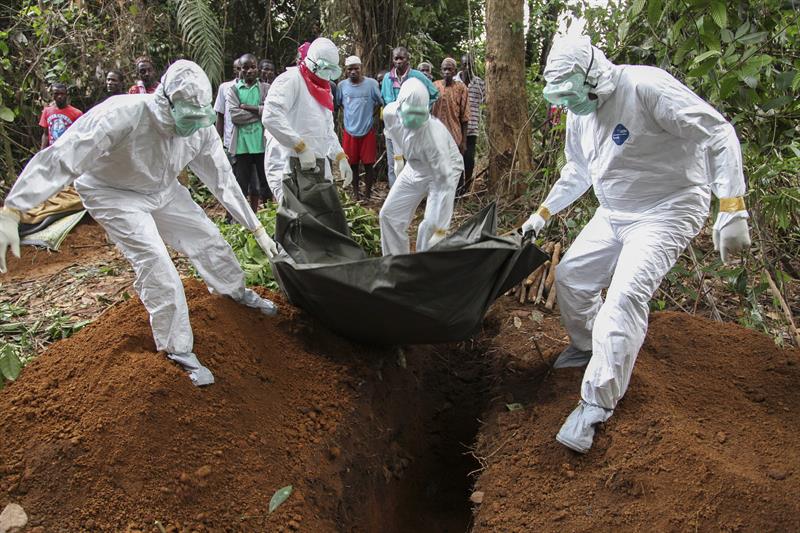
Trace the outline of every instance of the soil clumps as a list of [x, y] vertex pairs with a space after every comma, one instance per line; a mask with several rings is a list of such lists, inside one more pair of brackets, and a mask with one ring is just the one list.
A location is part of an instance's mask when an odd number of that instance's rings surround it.
[[[539, 333], [553, 329], [554, 317], [547, 317], [543, 325], [524, 320], [521, 330], [496, 319], [497, 358], [492, 362], [498, 382], [495, 393], [504, 403], [495, 403], [480, 433], [476, 453], [484, 467], [475, 486], [483, 502], [475, 507], [475, 532], [584, 531], [601, 529], [619, 531], [800, 531], [800, 415], [800, 351], [776, 347], [770, 338], [751, 330], [680, 313], [665, 312], [652, 315], [647, 340], [638, 358], [629, 389], [613, 416], [597, 434], [591, 451], [583, 457], [555, 442], [555, 434], [578, 401], [583, 369], [552, 370], [548, 365], [566, 345], [564, 337]], [[540, 358], [530, 340], [537, 337], [544, 356]], [[522, 409], [508, 410], [510, 402], [520, 402]]]
[[[260, 292], [276, 301], [281, 311], [275, 319], [210, 293], [202, 283], [190, 280], [185, 283], [198, 356], [214, 373], [218, 383], [203, 389], [194, 388], [182, 370], [155, 351], [146, 313], [137, 298], [116, 305], [73, 337], [53, 344], [0, 393], [0, 506], [13, 502], [23, 506], [35, 531], [93, 531], [162, 532], [244, 531], [463, 532], [585, 531], [589, 529], [679, 531], [800, 531], [800, 412], [800, 351], [777, 348], [768, 337], [740, 327], [677, 313], [655, 313], [627, 394], [584, 457], [554, 442], [555, 434], [578, 400], [582, 369], [552, 370], [549, 365], [568, 341], [555, 315], [515, 308], [509, 297], [498, 301], [475, 342], [398, 349], [358, 345], [334, 335], [272, 293]], [[266, 510], [274, 491], [291, 484], [295, 490], [273, 514]]]
[[[169, 531], [373, 531], [385, 524], [382, 531], [408, 531], [416, 525], [437, 523], [438, 531], [465, 531], [470, 517], [466, 471], [453, 475], [453, 455], [460, 461], [465, 448], [454, 439], [472, 440], [480, 405], [468, 418], [473, 427], [456, 426], [452, 436], [440, 434], [441, 408], [455, 385], [441, 385], [431, 364], [446, 364], [449, 354], [437, 356], [427, 348], [406, 350], [399, 365], [397, 351], [356, 345], [317, 327], [276, 295], [264, 293], [279, 305], [280, 315], [272, 319], [223, 297], [211, 295], [201, 283], [187, 280], [186, 289], [198, 357], [214, 372], [217, 382], [208, 388], [196, 389], [182, 370], [155, 351], [145, 310], [136, 298], [116, 306], [70, 339], [56, 343], [25, 368], [19, 379], [0, 393], [0, 440], [5, 446], [0, 461], [0, 503], [17, 502], [27, 510], [31, 527], [44, 527], [46, 531], [160, 531], [159, 524]], [[266, 509], [274, 492], [290, 483], [295, 491], [272, 515]], [[430, 506], [417, 506], [416, 494], [432, 495]], [[438, 455], [446, 459], [440, 466], [430, 464]], [[446, 446], [460, 446], [458, 452], [445, 453]]]

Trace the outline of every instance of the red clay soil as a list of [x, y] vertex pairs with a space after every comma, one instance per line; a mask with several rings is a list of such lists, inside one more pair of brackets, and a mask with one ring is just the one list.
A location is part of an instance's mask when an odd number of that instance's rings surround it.
[[[186, 282], [197, 355], [216, 374], [216, 385], [196, 389], [180, 369], [155, 351], [145, 311], [137, 299], [118, 304], [73, 337], [53, 345], [24, 369], [20, 378], [0, 392], [0, 507], [12, 501], [24, 506], [37, 533], [85, 531], [176, 532], [204, 531], [421, 532], [501, 532], [610, 530], [697, 531], [800, 531], [800, 489], [800, 352], [776, 348], [769, 338], [737, 326], [674, 313], [655, 314], [628, 393], [585, 457], [571, 453], [552, 439], [577, 400], [581, 370], [551, 371], [548, 364], [566, 341], [556, 316], [514, 309], [506, 298], [495, 307], [477, 342], [393, 350], [358, 345], [337, 337], [272, 294], [282, 312], [274, 319], [209, 293], [201, 282]], [[272, 515], [266, 510], [275, 490], [291, 483], [295, 492]], [[470, 509], [470, 472], [481, 469], [474, 490], [483, 493], [482, 503]], [[467, 453], [477, 434], [476, 463]]]
[[[432, 451], [470, 442], [476, 428], [459, 425], [459, 419], [441, 426], [438, 422], [453, 386], [437, 381], [441, 372], [428, 370], [432, 362], [448, 362], [448, 354], [436, 354], [429, 348], [407, 350], [404, 365], [397, 365], [397, 351], [358, 346], [319, 329], [273, 294], [282, 309], [278, 318], [269, 318], [222, 297], [210, 295], [203, 284], [189, 280], [187, 291], [198, 357], [214, 372], [217, 383], [198, 390], [178, 367], [156, 352], [144, 309], [136, 299], [117, 305], [70, 339], [56, 343], [24, 369], [19, 379], [0, 392], [0, 508], [11, 501], [23, 505], [37, 531], [160, 531], [157, 521], [168, 531], [417, 531], [432, 524], [437, 531], [465, 531], [470, 518], [466, 469], [461, 462], [463, 447], [441, 460]], [[295, 492], [273, 514], [266, 511], [274, 491], [292, 483]], [[430, 502], [419, 504], [420, 495]]]
[[0, 281], [4, 282], [46, 276], [71, 265], [84, 264], [100, 258], [110, 259], [121, 257], [114, 246], [110, 245], [107, 239], [106, 232], [86, 214], [81, 222], [72, 230], [57, 252], [53, 252], [46, 249], [26, 245], [21, 247], [21, 258], [16, 258], [11, 253], [7, 253], [8, 271]]
[[[582, 369], [551, 370], [542, 360], [552, 361], [558, 352], [558, 333], [538, 340], [545, 357], [540, 358], [529, 340], [541, 328], [524, 320], [521, 333], [507, 323], [496, 324], [496, 394], [503, 402], [496, 402], [481, 430], [476, 451], [485, 466], [474, 488], [484, 497], [475, 510], [475, 532], [584, 531], [800, 531], [800, 369], [800, 351], [776, 348], [771, 339], [748, 329], [678, 313], [653, 314], [647, 339], [638, 359], [629, 389], [612, 418], [598, 432], [592, 450], [584, 456], [568, 451], [553, 438], [578, 400]], [[510, 412], [504, 404], [517, 401], [525, 407]], [[545, 326], [552, 327], [552, 317], [546, 317]]]

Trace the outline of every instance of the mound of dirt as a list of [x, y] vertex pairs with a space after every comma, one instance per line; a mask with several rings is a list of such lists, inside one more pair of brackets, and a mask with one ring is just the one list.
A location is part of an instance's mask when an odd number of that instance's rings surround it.
[[120, 257], [115, 247], [109, 243], [104, 230], [86, 214], [82, 220], [70, 233], [58, 252], [53, 252], [46, 249], [27, 245], [21, 247], [21, 255], [19, 259], [9, 253], [7, 257], [8, 265], [8, 272], [3, 278], [3, 282], [46, 276], [71, 265], [84, 264], [92, 260], [103, 259], [109, 260]]
[[[158, 523], [168, 531], [377, 531], [401, 531], [436, 523], [438, 531], [463, 531], [470, 519], [466, 471], [453, 478], [452, 461], [436, 462], [430, 450], [471, 440], [475, 429], [456, 424], [451, 436], [431, 430], [453, 385], [441, 385], [430, 365], [447, 357], [435, 357], [423, 348], [408, 351], [397, 365], [397, 351], [354, 345], [316, 327], [273, 294], [282, 312], [273, 319], [221, 297], [210, 295], [202, 283], [186, 283], [197, 356], [215, 373], [216, 385], [201, 389], [193, 387], [183, 371], [155, 351], [146, 313], [137, 299], [118, 305], [73, 337], [55, 344], [25, 368], [19, 379], [0, 393], [0, 507], [11, 501], [22, 504], [34, 525], [48, 531], [161, 531]], [[272, 515], [266, 510], [274, 491], [291, 483], [295, 491]], [[427, 494], [434, 497], [428, 506], [415, 505], [414, 497]]]
[[[480, 435], [476, 452], [484, 466], [475, 488], [483, 502], [475, 508], [475, 532], [496, 532], [618, 530], [690, 531], [800, 531], [800, 410], [800, 351], [778, 349], [768, 337], [744, 328], [677, 313], [653, 314], [647, 339], [638, 359], [629, 390], [611, 419], [598, 431], [593, 449], [583, 457], [556, 443], [554, 436], [578, 400], [582, 369], [551, 370], [543, 361], [553, 359], [564, 345], [548, 350], [539, 358], [530, 342], [509, 342], [508, 327], [501, 324], [496, 342], [498, 383], [496, 394], [506, 402], [520, 402], [524, 408], [511, 411], [504, 405], [495, 405]], [[526, 321], [527, 338], [542, 328]], [[552, 348], [565, 338], [550, 336]], [[525, 339], [525, 332], [511, 334]]]
[[[739, 327], [677, 313], [655, 313], [628, 392], [586, 456], [579, 456], [556, 443], [553, 437], [577, 401], [582, 370], [551, 371], [549, 364], [567, 340], [556, 316], [512, 307], [505, 298], [494, 308], [480, 339], [460, 344], [392, 349], [357, 345], [337, 337], [272, 294], [282, 311], [275, 319], [209, 293], [203, 284], [191, 280], [185, 284], [195, 336], [195, 351], [216, 376], [215, 386], [196, 389], [180, 368], [155, 351], [146, 313], [136, 298], [115, 306], [72, 338], [54, 344], [24, 369], [20, 379], [0, 391], [0, 508], [11, 502], [22, 504], [37, 532], [92, 531], [163, 532], [244, 531], [463, 532], [471, 525], [478, 532], [576, 531], [589, 529], [679, 531], [800, 531], [800, 412], [800, 351], [778, 349], [767, 337]], [[267, 512], [274, 491], [291, 484], [295, 491], [275, 512]]]

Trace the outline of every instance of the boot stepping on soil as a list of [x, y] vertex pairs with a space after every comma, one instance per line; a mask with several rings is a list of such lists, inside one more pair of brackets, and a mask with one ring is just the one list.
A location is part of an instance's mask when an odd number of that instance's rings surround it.
[[264, 314], [270, 316], [276, 315], [278, 311], [277, 306], [271, 301], [261, 297], [251, 289], [245, 289], [244, 294], [239, 303], [252, 308], [259, 309]]
[[209, 385], [214, 383], [214, 377], [210, 370], [201, 364], [195, 354], [191, 352], [177, 354], [167, 354], [167, 357], [181, 366], [188, 374], [193, 384], [199, 387]]
[[587, 366], [593, 353], [589, 350], [580, 350], [571, 345], [561, 352], [561, 353], [553, 364], [553, 368], [558, 369], [563, 368], [582, 367]]
[[590, 449], [592, 445], [596, 425], [606, 421], [613, 414], [613, 410], [605, 409], [601, 407], [589, 404], [581, 400], [576, 408], [572, 411], [556, 436], [557, 441], [567, 447], [579, 453], [587, 453]]

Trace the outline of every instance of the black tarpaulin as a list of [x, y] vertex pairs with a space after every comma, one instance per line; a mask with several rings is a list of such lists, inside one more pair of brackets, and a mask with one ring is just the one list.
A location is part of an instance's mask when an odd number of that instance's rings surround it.
[[385, 344], [431, 343], [464, 340], [477, 330], [490, 304], [500, 295], [519, 282], [547, 259], [547, 255], [530, 242], [522, 242], [520, 237], [500, 237], [496, 235], [496, 216], [494, 204], [487, 206], [427, 252], [371, 258], [351, 239], [335, 185], [325, 180], [322, 172], [301, 171], [297, 159], [292, 159], [292, 174], [283, 181], [284, 199], [277, 212], [276, 240], [283, 248], [279, 257], [273, 259], [273, 271], [282, 289], [292, 304], [303, 309], [343, 336], [362, 342]]

